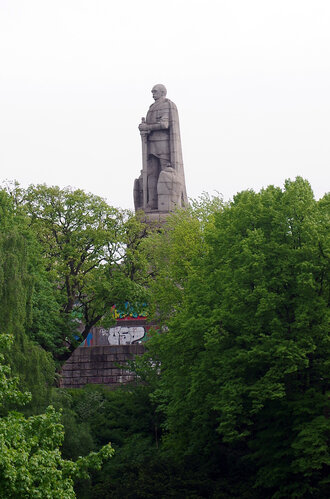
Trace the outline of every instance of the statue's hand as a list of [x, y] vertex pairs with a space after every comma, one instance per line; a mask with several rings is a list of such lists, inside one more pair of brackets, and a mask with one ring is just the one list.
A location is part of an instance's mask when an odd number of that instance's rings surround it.
[[145, 123], [141, 123], [139, 126], [140, 133], [141, 132], [148, 132], [149, 130], [149, 125], [148, 125]]

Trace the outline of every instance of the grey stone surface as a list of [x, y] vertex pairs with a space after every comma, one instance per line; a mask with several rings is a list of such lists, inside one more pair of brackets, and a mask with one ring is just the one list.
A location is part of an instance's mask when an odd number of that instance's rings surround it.
[[166, 89], [164, 85], [158, 84], [152, 88], [152, 94], [155, 101], [149, 108], [146, 118], [142, 118], [139, 128], [142, 142], [142, 168], [140, 176], [134, 183], [134, 202], [136, 211], [143, 210], [146, 214], [167, 213], [178, 207], [183, 207], [188, 204], [185, 183], [181, 144], [178, 112], [175, 104], [166, 97]]
[[138, 344], [130, 344], [132, 345], [114, 346], [97, 346], [86, 348], [77, 348], [73, 353], [69, 361], [63, 365], [60, 386], [66, 388], [80, 388], [87, 384], [101, 384], [115, 387], [125, 383], [129, 383], [135, 381], [135, 375], [126, 369], [125, 370], [126, 363], [137, 355], [142, 355], [145, 351], [144, 345]]

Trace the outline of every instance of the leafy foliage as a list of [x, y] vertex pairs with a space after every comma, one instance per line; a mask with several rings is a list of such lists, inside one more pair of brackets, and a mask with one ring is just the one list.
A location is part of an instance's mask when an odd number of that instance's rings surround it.
[[[153, 397], [165, 415], [164, 444], [177, 456], [192, 458], [202, 452], [202, 461], [212, 461], [221, 447], [228, 466], [230, 453], [236, 450], [243, 469], [252, 466], [256, 489], [273, 497], [303, 496], [308, 493], [322, 494], [325, 490], [326, 466], [330, 463], [326, 447], [326, 435], [329, 430], [329, 421], [325, 416], [328, 363], [329, 299], [329, 235], [327, 231], [329, 214], [326, 198], [316, 203], [308, 182], [298, 179], [286, 182], [284, 190], [270, 186], [257, 194], [252, 191], [241, 192], [207, 223], [185, 270], [185, 277], [175, 309], [168, 316], [168, 332], [153, 338], [149, 346], [151, 359], [158, 359], [161, 366], [161, 376]], [[172, 233], [189, 233], [190, 227], [183, 217], [170, 234], [159, 236], [159, 283], [171, 280], [181, 263], [172, 265], [167, 255], [176, 254], [172, 261], [179, 260], [180, 252]], [[159, 303], [156, 290], [153, 297]], [[213, 471], [222, 474], [216, 466]]]
[[[62, 361], [67, 358], [82, 339], [86, 338], [92, 326], [102, 322], [107, 325], [112, 322], [111, 307], [129, 300], [132, 304], [146, 300], [146, 261], [139, 247], [146, 228], [138, 219], [129, 212], [111, 207], [100, 197], [70, 188], [48, 187], [44, 185], [32, 186], [25, 190], [16, 185], [9, 190], [11, 196], [14, 215], [24, 217], [29, 237], [33, 239], [33, 250], [30, 254], [29, 273], [32, 288], [30, 294], [31, 319], [26, 325], [28, 335], [53, 354], [56, 361]], [[77, 327], [79, 322], [84, 325], [80, 338]]]
[[[0, 496], [8, 498], [56, 498], [70, 499], [75, 497], [73, 486], [74, 480], [80, 477], [88, 477], [87, 469], [92, 468], [97, 469], [101, 467], [102, 462], [110, 458], [114, 452], [110, 444], [104, 445], [98, 453], [94, 452], [85, 457], [78, 458], [76, 462], [63, 460], [59, 449], [64, 437], [63, 427], [60, 422], [61, 414], [49, 406], [44, 414], [32, 416], [28, 418], [17, 412], [11, 412], [6, 416], [0, 418]], [[10, 368], [3, 363], [5, 357], [0, 353], [0, 403], [7, 402], [9, 399], [17, 404], [23, 404], [30, 399], [30, 393], [21, 393], [17, 388], [18, 378], [10, 378]], [[13, 337], [1, 334], [0, 339], [0, 347], [7, 350]]]
[[[88, 454], [111, 440], [116, 450], [114, 458], [87, 478], [80, 478], [74, 488], [80, 498], [208, 497], [239, 498], [326, 497], [327, 482], [329, 420], [326, 405], [329, 365], [329, 195], [316, 202], [308, 182], [298, 177], [295, 181], [287, 181], [283, 189], [270, 186], [260, 192], [242, 191], [229, 203], [205, 195], [188, 209], [173, 213], [165, 227], [143, 238], [147, 231], [134, 216], [110, 207], [101, 199], [81, 191], [34, 186], [25, 191], [16, 187], [11, 196], [0, 190], [0, 299], [2, 329], [14, 333], [16, 353], [9, 360], [16, 373], [23, 374], [22, 389], [29, 390], [35, 375], [39, 381], [34, 396], [40, 409], [48, 398], [53, 368], [45, 351], [30, 340], [34, 340], [60, 360], [66, 357], [65, 337], [75, 346], [73, 336], [79, 319], [87, 325], [83, 336], [92, 324], [111, 321], [108, 315], [112, 303], [148, 301], [162, 332], [153, 333], [145, 358], [136, 359], [135, 368], [141, 384], [114, 391], [92, 386], [81, 390], [52, 390], [52, 403], [63, 410], [64, 437], [58, 413], [49, 408], [42, 417], [6, 413], [23, 399], [34, 415], [29, 396], [16, 390], [7, 366], [1, 365], [0, 390], [5, 394], [1, 420], [4, 450], [3, 468], [7, 472], [5, 497], [29, 497], [27, 490], [20, 491], [16, 475], [23, 486], [51, 492], [42, 472], [51, 466], [52, 490], [64, 483], [73, 495], [73, 477], [80, 476], [85, 464], [95, 461], [96, 466], [112, 452], [107, 446], [103, 457], [88, 458]], [[16, 441], [23, 449], [20, 462], [18, 456]], [[44, 447], [42, 434], [50, 435]], [[62, 459], [77, 459], [77, 465]], [[27, 469], [27, 480], [19, 474]], [[58, 427], [60, 438], [54, 436]]]
[[[62, 459], [59, 447], [62, 443], [64, 435], [63, 427], [60, 423], [61, 414], [49, 406], [43, 414], [27, 417], [20, 413], [9, 409], [28, 404], [28, 412], [34, 412], [39, 404], [44, 404], [47, 397], [47, 387], [54, 379], [54, 364], [49, 354], [26, 337], [25, 329], [31, 320], [31, 298], [33, 291], [33, 272], [37, 275], [37, 267], [33, 250], [38, 248], [32, 233], [28, 227], [26, 218], [23, 213], [17, 212], [13, 200], [4, 191], [0, 191], [0, 327], [0, 496], [8, 498], [74, 498], [73, 480], [79, 477], [88, 477], [87, 469], [100, 468], [103, 461], [112, 457], [113, 451], [109, 443], [102, 447], [100, 451], [78, 458], [76, 462]], [[27, 391], [21, 392], [19, 385], [27, 388], [33, 386], [37, 395], [37, 404], [31, 405], [31, 394]], [[12, 370], [6, 361], [5, 356], [15, 372], [23, 375], [23, 381], [11, 375]], [[7, 330], [11, 335], [3, 334]], [[14, 344], [13, 351], [9, 348]]]
[[33, 285], [37, 272], [35, 262], [37, 248], [33, 235], [29, 230], [26, 219], [21, 213], [16, 213], [13, 201], [4, 191], [0, 191], [0, 321], [0, 330], [14, 335], [15, 341], [10, 351], [6, 352], [6, 358], [10, 365], [13, 372], [19, 375], [21, 389], [31, 391], [33, 395], [32, 401], [25, 406], [25, 411], [42, 410], [46, 406], [49, 395], [49, 386], [54, 382], [55, 367], [50, 354], [28, 338], [26, 331], [31, 320], [32, 312], [31, 296], [33, 295]]
[[[204, 236], [205, 223], [211, 224], [215, 213], [222, 209], [223, 203], [220, 198], [211, 198], [205, 193], [201, 198], [192, 203], [189, 208], [178, 210], [171, 215], [162, 229], [152, 232], [144, 242], [144, 250], [148, 256], [150, 272], [155, 278], [149, 282], [151, 300], [150, 307], [153, 305], [155, 317], [159, 323], [165, 324], [183, 302], [188, 277], [193, 270], [193, 263], [195, 259], [203, 258], [207, 249]], [[152, 300], [152, 296], [157, 298]]]

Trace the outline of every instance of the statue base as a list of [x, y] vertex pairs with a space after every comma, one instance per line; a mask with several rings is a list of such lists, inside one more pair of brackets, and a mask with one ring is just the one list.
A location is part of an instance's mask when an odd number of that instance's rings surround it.
[[164, 212], [157, 210], [149, 210], [151, 211], [145, 210], [139, 210], [141, 219], [140, 217], [141, 222], [145, 223], [151, 228], [159, 228], [163, 226], [166, 222], [168, 217], [170, 216], [171, 212]]
[[[151, 205], [155, 208], [148, 208], [147, 196], [144, 196], [143, 185], [143, 178], [142, 171], [139, 178], [135, 180], [134, 187], [134, 194], [135, 210], [137, 211], [141, 210], [145, 213], [149, 220], [161, 223], [166, 219], [169, 213], [174, 211], [175, 209], [184, 207], [185, 192], [183, 189], [184, 183], [175, 170], [171, 167], [167, 167], [160, 172], [157, 184], [157, 193], [153, 196]], [[153, 193], [147, 193], [152, 196]]]

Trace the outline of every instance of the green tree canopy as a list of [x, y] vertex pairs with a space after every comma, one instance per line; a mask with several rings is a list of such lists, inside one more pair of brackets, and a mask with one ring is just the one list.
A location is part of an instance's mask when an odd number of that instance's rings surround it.
[[[111, 320], [111, 305], [124, 303], [128, 299], [132, 304], [145, 301], [146, 261], [139, 249], [141, 238], [146, 229], [130, 212], [111, 207], [100, 197], [70, 188], [48, 187], [44, 185], [37, 185], [24, 190], [17, 186], [10, 192], [17, 205], [16, 215], [19, 211], [25, 213], [39, 246], [39, 262], [34, 262], [38, 268], [34, 280], [34, 292], [32, 296], [32, 321], [29, 329], [30, 335], [46, 348], [51, 350], [56, 359], [65, 360], [82, 339], [86, 338], [91, 328], [102, 320], [105, 324]], [[78, 320], [84, 325], [80, 340], [76, 341]]]
[[[202, 456], [201, 461], [214, 463], [215, 456], [226, 456], [227, 466], [234, 451], [243, 468], [249, 469], [257, 492], [274, 497], [302, 497], [312, 493], [321, 494], [325, 492], [326, 466], [330, 463], [325, 438], [330, 425], [325, 412], [329, 350], [329, 197], [315, 202], [309, 183], [298, 177], [295, 181], [287, 181], [283, 190], [270, 186], [259, 193], [245, 191], [238, 194], [203, 226], [199, 225], [201, 234], [185, 268], [184, 286], [180, 286], [180, 298], [168, 321], [168, 331], [152, 339], [149, 354], [161, 367], [159, 386], [153, 394], [166, 418], [166, 445], [179, 456]], [[184, 225], [189, 235], [190, 227], [183, 217], [173, 228], [172, 233], [161, 236], [159, 242], [159, 283], [172, 279], [181, 263], [175, 263], [188, 249], [177, 244], [175, 234], [185, 234]], [[159, 303], [156, 291], [153, 298]]]
[[32, 321], [32, 300], [34, 284], [38, 274], [38, 245], [28, 225], [28, 219], [21, 213], [17, 211], [13, 200], [5, 191], [0, 191], [0, 333], [4, 332], [14, 335], [15, 341], [11, 349], [6, 354], [6, 358], [15, 374], [20, 374], [20, 389], [32, 391], [33, 399], [25, 408], [25, 412], [44, 408], [49, 396], [49, 387], [53, 384], [55, 373], [55, 366], [50, 354], [43, 350], [40, 346], [29, 339], [26, 333]]
[[[87, 456], [78, 458], [76, 462], [62, 459], [59, 447], [63, 443], [64, 434], [63, 427], [60, 422], [61, 414], [49, 406], [44, 414], [27, 417], [17, 412], [12, 412], [0, 418], [0, 496], [9, 499], [37, 498], [72, 499], [76, 497], [74, 491], [74, 479], [88, 476], [87, 469], [100, 469], [102, 462], [109, 459], [114, 452], [110, 444], [103, 446], [100, 451], [91, 453]], [[0, 334], [0, 407], [10, 401], [18, 405], [26, 403], [30, 398], [29, 392], [22, 393], [17, 388], [17, 378], [11, 377], [10, 369], [4, 362], [4, 356], [1, 351], [8, 349], [13, 338], [8, 335]]]
[[0, 496], [6, 498], [60, 498], [67, 499], [75, 497], [73, 486], [75, 478], [88, 476], [87, 470], [91, 468], [100, 468], [102, 462], [110, 458], [114, 451], [108, 443], [98, 451], [73, 461], [62, 459], [60, 449], [64, 435], [63, 427], [60, 423], [61, 414], [49, 406], [43, 414], [26, 417], [20, 413], [9, 410], [29, 403], [31, 408], [31, 394], [27, 391], [22, 392], [19, 388], [19, 378], [11, 375], [12, 371], [5, 359], [5, 355], [17, 372], [22, 373], [24, 378], [20, 385], [33, 386], [40, 399], [45, 402], [44, 392], [47, 383], [54, 381], [54, 363], [46, 352], [26, 337], [25, 328], [29, 321], [31, 297], [33, 286], [33, 269], [35, 242], [24, 215], [17, 212], [13, 200], [4, 191], [0, 191], [0, 379]]

